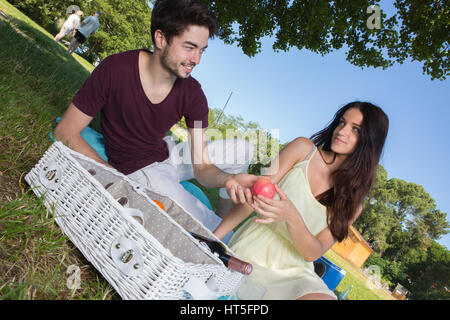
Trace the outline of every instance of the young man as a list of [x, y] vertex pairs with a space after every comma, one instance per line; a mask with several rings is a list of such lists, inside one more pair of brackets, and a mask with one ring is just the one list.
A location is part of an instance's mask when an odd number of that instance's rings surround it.
[[76, 32], [68, 48], [68, 53], [71, 54], [77, 49], [79, 45], [84, 43], [90, 35], [95, 33], [98, 29], [100, 25], [98, 17], [99, 18], [102, 12], [98, 11], [92, 16], [88, 17], [80, 23], [80, 28]]
[[[189, 75], [198, 64], [210, 38], [217, 33], [217, 22], [204, 4], [195, 0], [157, 0], [153, 9], [151, 32], [154, 45], [154, 53], [144, 50], [132, 50], [107, 57], [93, 72], [76, 95], [55, 130], [55, 138], [69, 144], [71, 148], [107, 165], [111, 166], [138, 182], [157, 192], [170, 196], [212, 231], [220, 222], [220, 218], [182, 187], [179, 181], [195, 177], [202, 185], [211, 188], [221, 188], [219, 206], [226, 208], [229, 204], [251, 201], [250, 187], [258, 177], [245, 173], [253, 155], [252, 145], [244, 140], [233, 140], [206, 142], [205, 133], [208, 123], [208, 107], [206, 98], [199, 83]], [[80, 132], [86, 127], [98, 112], [101, 112], [101, 122], [109, 163], [105, 163], [81, 136]], [[189, 142], [176, 145], [165, 133], [184, 116], [188, 127]], [[229, 152], [234, 152], [231, 162], [225, 163], [224, 159], [230, 159]], [[218, 214], [222, 216], [226, 213], [224, 209]]]
[[66, 21], [64, 23], [59, 33], [54, 37], [54, 41], [57, 42], [62, 38], [65, 36], [75, 32], [75, 30], [78, 26], [82, 15], [83, 15], [83, 11], [79, 10], [75, 13], [70, 15]]

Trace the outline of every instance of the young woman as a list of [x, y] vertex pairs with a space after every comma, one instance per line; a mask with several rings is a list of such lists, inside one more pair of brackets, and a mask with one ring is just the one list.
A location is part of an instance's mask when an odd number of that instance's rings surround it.
[[[252, 263], [254, 268], [249, 278], [267, 290], [264, 299], [337, 299], [334, 294], [314, 271], [313, 261], [321, 257], [337, 241], [341, 241], [347, 236], [349, 226], [353, 224], [362, 211], [362, 203], [372, 184], [388, 130], [388, 118], [381, 108], [367, 102], [352, 102], [338, 110], [330, 125], [312, 136], [311, 140], [304, 138], [297, 138], [284, 147], [269, 169], [265, 177], [275, 184], [277, 194], [272, 200], [261, 196], [253, 197], [252, 201], [234, 206], [214, 232], [220, 239], [246, 218], [254, 211], [258, 214], [256, 219], [248, 219], [234, 234], [229, 243], [230, 248], [241, 258]], [[245, 191], [247, 199], [251, 199], [250, 189]]]

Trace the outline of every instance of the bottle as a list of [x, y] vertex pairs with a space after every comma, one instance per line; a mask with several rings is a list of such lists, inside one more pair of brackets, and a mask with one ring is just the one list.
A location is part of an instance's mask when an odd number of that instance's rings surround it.
[[352, 283], [347, 289], [337, 296], [338, 300], [347, 300], [348, 295], [350, 291], [353, 287]]
[[246, 275], [248, 275], [252, 272], [253, 268], [252, 264], [243, 261], [235, 257], [228, 255], [224, 246], [219, 242], [202, 236], [194, 233], [190, 232], [191, 235], [202, 243], [206, 244], [209, 248], [213, 254], [217, 255], [224, 265], [230, 269], [237, 271]]

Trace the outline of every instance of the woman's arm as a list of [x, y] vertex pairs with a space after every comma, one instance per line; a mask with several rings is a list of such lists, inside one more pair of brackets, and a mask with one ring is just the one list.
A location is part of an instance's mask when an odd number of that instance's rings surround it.
[[315, 237], [306, 226], [302, 217], [299, 213], [294, 205], [277, 185], [275, 185], [276, 191], [280, 197], [280, 201], [258, 196], [253, 206], [254, 210], [263, 217], [254, 222], [266, 224], [276, 222], [285, 222], [294, 246], [306, 261], [314, 261], [319, 258], [334, 244], [335, 240], [328, 227], [323, 230]]
[[[288, 230], [293, 242], [294, 246], [306, 261], [313, 262], [319, 258], [335, 244], [336, 240], [328, 227], [324, 228], [320, 233], [314, 236], [306, 226], [302, 217], [297, 210], [295, 206], [288, 198], [278, 186], [275, 186], [276, 190], [280, 197], [280, 200], [274, 200], [259, 196], [253, 206], [256, 212], [263, 216], [263, 219], [256, 219], [255, 222], [262, 223], [271, 223], [279, 221], [285, 222]], [[360, 205], [357, 212], [349, 225], [353, 224], [362, 212], [362, 206]]]
[[280, 200], [273, 200], [259, 196], [252, 205], [254, 210], [262, 216], [262, 218], [254, 220], [259, 223], [270, 223], [278, 221], [284, 221], [289, 232], [294, 245], [298, 252], [303, 256], [306, 261], [314, 261], [322, 256], [336, 241], [328, 227], [321, 231], [318, 235], [314, 236], [306, 226], [301, 216], [294, 205], [277, 185], [276, 185], [293, 166], [300, 161], [302, 161], [311, 150], [314, 145], [309, 139], [300, 137], [292, 141], [281, 151], [279, 155], [272, 164], [267, 173], [271, 180], [275, 185]]
[[293, 241], [294, 245], [297, 250], [303, 257], [306, 261], [311, 262], [315, 261], [319, 258], [327, 251], [333, 246], [336, 241], [328, 227], [324, 229], [316, 236], [312, 235], [308, 228], [306, 226], [300, 214], [298, 214], [286, 222], [286, 225], [289, 232]]
[[[264, 177], [270, 180], [274, 184], [278, 183], [287, 172], [298, 162], [304, 159], [311, 150], [314, 144], [307, 138], [300, 137], [295, 139], [283, 148], [271, 163], [271, 165], [268, 169]], [[232, 208], [213, 233], [218, 237], [222, 238], [235, 227], [253, 212], [255, 210], [248, 203], [240, 203]], [[244, 190], [245, 198], [252, 199], [251, 195], [248, 190]], [[246, 201], [251, 203], [252, 201]]]
[[253, 212], [253, 208], [246, 203], [241, 203], [233, 206], [231, 210], [227, 214], [213, 233], [220, 239], [221, 239], [246, 218]]

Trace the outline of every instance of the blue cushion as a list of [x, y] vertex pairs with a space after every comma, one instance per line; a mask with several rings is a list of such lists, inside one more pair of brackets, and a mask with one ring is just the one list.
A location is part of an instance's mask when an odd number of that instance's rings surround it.
[[[100, 156], [106, 163], [108, 159], [105, 150], [105, 145], [103, 135], [89, 127], [86, 127], [81, 133], [81, 135], [88, 143]], [[204, 204], [212, 211], [212, 207], [209, 200], [202, 190], [195, 185], [187, 181], [181, 181], [180, 183], [184, 188], [198, 199]], [[51, 131], [50, 136], [51, 141], [55, 141], [53, 134]], [[60, 120], [59, 116], [56, 120], [57, 124]]]
[[212, 207], [209, 200], [202, 190], [198, 187], [192, 183], [187, 181], [180, 181], [180, 184], [189, 192], [193, 195], [199, 200], [206, 206], [211, 210], [212, 210]]
[[[88, 143], [100, 156], [105, 162], [108, 162], [108, 158], [106, 154], [105, 147], [104, 139], [102, 135], [98, 132], [91, 128], [87, 126], [81, 133], [81, 135]], [[51, 131], [50, 136], [51, 141], [55, 141], [53, 134]], [[59, 116], [56, 120], [57, 124], [60, 120]]]

